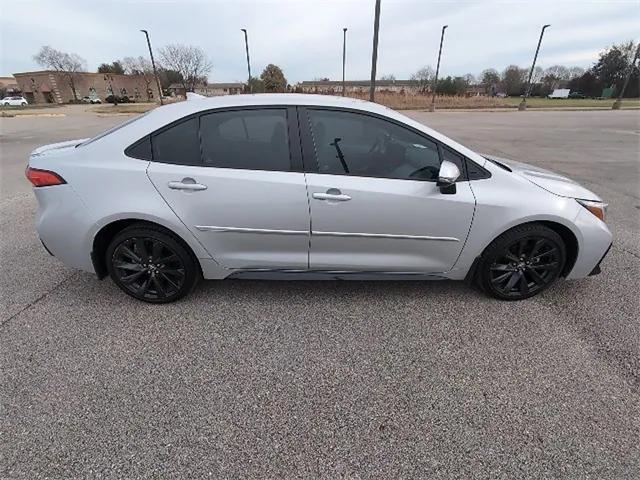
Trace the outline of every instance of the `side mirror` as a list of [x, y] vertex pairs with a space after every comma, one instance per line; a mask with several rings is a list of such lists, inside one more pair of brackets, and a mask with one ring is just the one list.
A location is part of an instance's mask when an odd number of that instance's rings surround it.
[[447, 160], [445, 160], [441, 163], [436, 186], [440, 187], [442, 194], [452, 194], [456, 193], [456, 180], [460, 177], [461, 173], [457, 165]]

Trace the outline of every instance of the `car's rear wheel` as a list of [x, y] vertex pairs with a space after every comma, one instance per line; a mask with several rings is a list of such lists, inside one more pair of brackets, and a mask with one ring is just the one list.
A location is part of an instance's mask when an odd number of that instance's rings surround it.
[[483, 290], [494, 297], [505, 300], [520, 300], [534, 296], [546, 289], [558, 278], [563, 269], [566, 259], [566, 250], [563, 240], [555, 231], [541, 224], [530, 224], [516, 227], [506, 232], [493, 241], [483, 254], [478, 267], [478, 282]]
[[125, 229], [116, 235], [108, 247], [106, 253], [106, 264], [110, 275], [115, 284], [126, 293], [140, 300], [152, 303], [167, 303], [180, 299], [192, 291], [200, 277], [199, 267], [193, 255], [176, 237], [161, 229], [148, 226], [134, 226]]
[[26, 102], [22, 102], [21, 105], [22, 107], [23, 105], [23, 107], [27, 105], [27, 103]]

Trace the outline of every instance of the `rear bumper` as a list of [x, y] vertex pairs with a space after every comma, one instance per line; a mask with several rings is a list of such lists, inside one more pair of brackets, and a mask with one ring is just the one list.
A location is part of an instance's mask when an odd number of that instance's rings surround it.
[[601, 269], [600, 265], [609, 252], [612, 246], [612, 242], [607, 249], [602, 257], [597, 264], [589, 274], [589, 276], [591, 276], [596, 275], [601, 273]]
[[91, 226], [85, 207], [69, 185], [59, 185], [55, 186], [33, 188], [38, 202], [38, 211], [36, 219], [36, 226], [39, 237], [46, 250], [67, 266], [94, 273], [88, 249], [85, 244], [86, 233]]

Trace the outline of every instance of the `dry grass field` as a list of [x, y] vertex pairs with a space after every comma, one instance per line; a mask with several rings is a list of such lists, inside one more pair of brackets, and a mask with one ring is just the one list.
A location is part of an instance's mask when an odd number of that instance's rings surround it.
[[[436, 108], [445, 109], [453, 109], [468, 108], [472, 109], [483, 108], [510, 108], [509, 100], [493, 97], [473, 97], [451, 96], [436, 96]], [[414, 109], [427, 109], [431, 106], [432, 99], [432, 95], [405, 95], [388, 92], [378, 92], [375, 96], [375, 101], [388, 107], [401, 110]], [[361, 94], [349, 94], [348, 96], [365, 100], [369, 99], [368, 93]]]
[[[518, 97], [501, 98], [476, 96], [472, 97], [454, 96], [436, 96], [436, 109], [475, 109], [516, 108], [522, 99]], [[527, 102], [529, 108], [543, 108], [547, 109], [564, 108], [583, 108], [596, 109], [601, 108], [610, 109], [615, 100], [609, 99], [605, 100], [591, 99], [563, 99], [529, 98]], [[391, 108], [400, 110], [415, 109], [429, 109], [432, 99], [431, 95], [404, 95], [388, 92], [380, 92], [375, 94], [375, 101]], [[622, 104], [622, 108], [640, 108], [640, 100], [634, 99], [625, 99]], [[349, 94], [350, 97], [369, 100], [368, 92], [360, 94]]]

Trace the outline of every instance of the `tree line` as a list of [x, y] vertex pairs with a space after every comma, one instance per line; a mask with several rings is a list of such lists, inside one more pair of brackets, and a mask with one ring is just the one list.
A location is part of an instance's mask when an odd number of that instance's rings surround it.
[[[586, 70], [580, 67], [569, 67], [561, 65], [555, 65], [545, 69], [536, 66], [532, 74], [530, 95], [545, 97], [558, 88], [569, 88], [590, 97], [600, 97], [604, 88], [612, 87], [618, 93], [622, 87], [626, 75], [633, 62], [634, 55], [638, 46], [632, 40], [625, 43], [609, 47], [600, 54], [599, 60]], [[435, 87], [436, 93], [444, 95], [464, 95], [472, 85], [479, 85], [490, 95], [505, 94], [509, 96], [520, 96], [525, 93], [530, 69], [509, 64], [501, 73], [492, 68], [486, 69], [477, 77], [471, 74], [453, 77], [449, 76], [439, 79]], [[435, 73], [432, 67], [425, 65], [411, 76], [412, 80], [416, 81], [423, 92], [432, 91]], [[640, 97], [640, 69], [637, 64], [632, 73], [629, 84], [625, 93], [626, 97]]]
[[[545, 69], [536, 66], [532, 74], [530, 96], [546, 96], [557, 88], [569, 88], [591, 97], [601, 96], [603, 89], [613, 87], [615, 92], [620, 90], [638, 47], [633, 41], [606, 48], [600, 55], [598, 61], [588, 69], [555, 65]], [[213, 65], [203, 49], [193, 45], [171, 44], [159, 49], [158, 75], [163, 92], [172, 84], [180, 84], [186, 92], [193, 92], [198, 85], [206, 85]], [[530, 69], [510, 65], [500, 72], [492, 68], [485, 69], [477, 77], [472, 74], [439, 78], [435, 87], [436, 93], [443, 95], [465, 95], [471, 86], [480, 86], [490, 95], [520, 96], [525, 93]], [[67, 79], [76, 99], [74, 78], [80, 71], [86, 71], [86, 61], [77, 54], [62, 52], [44, 45], [33, 58], [43, 67], [60, 72]], [[98, 68], [98, 73], [125, 74], [139, 74], [144, 78], [149, 92], [155, 79], [151, 63], [145, 56], [123, 58], [109, 63], [102, 63]], [[246, 89], [254, 93], [269, 92], [282, 92], [291, 90], [281, 68], [269, 63], [259, 77], [251, 78]], [[423, 66], [410, 77], [418, 84], [418, 89], [424, 93], [432, 91], [435, 73], [431, 66]], [[640, 97], [640, 67], [636, 64], [624, 96], [631, 97]], [[381, 80], [395, 80], [395, 75], [382, 75]]]

